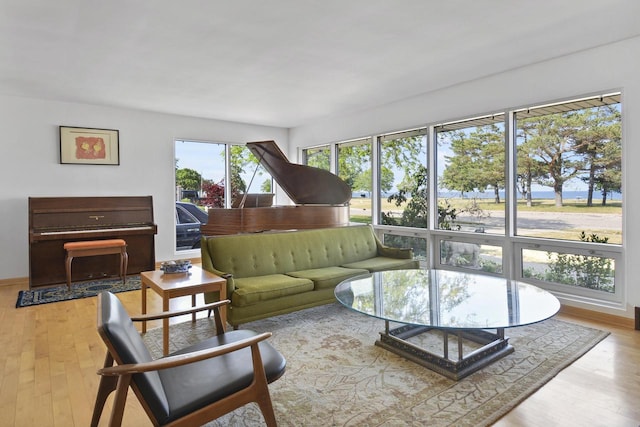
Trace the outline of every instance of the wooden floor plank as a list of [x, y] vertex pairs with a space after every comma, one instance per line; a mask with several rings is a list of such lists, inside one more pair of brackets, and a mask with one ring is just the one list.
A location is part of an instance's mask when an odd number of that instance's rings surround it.
[[[96, 315], [96, 297], [16, 309], [15, 304], [19, 290], [25, 288], [22, 284], [0, 286], [0, 320], [4, 326], [0, 329], [0, 408], [3, 426], [37, 427], [46, 426], [83, 427], [89, 424], [99, 380], [96, 371], [104, 362], [105, 348], [95, 329]], [[580, 359], [562, 372], [495, 424], [502, 427], [520, 426], [583, 426], [640, 427], [640, 333], [624, 325], [605, 323], [600, 315], [594, 320], [580, 316], [583, 312], [570, 311], [559, 315], [561, 319], [610, 331], [611, 335]], [[130, 392], [125, 409], [124, 426], [151, 426], [150, 422], [134, 395]], [[140, 314], [141, 291], [132, 291], [118, 294], [131, 315]], [[160, 311], [162, 301], [152, 292], [148, 292], [149, 311]], [[189, 297], [172, 300], [171, 308], [190, 306]], [[108, 425], [111, 398], [107, 403], [100, 425]], [[149, 328], [161, 326], [159, 322], [150, 322]], [[176, 323], [188, 320], [187, 316], [171, 322]]]

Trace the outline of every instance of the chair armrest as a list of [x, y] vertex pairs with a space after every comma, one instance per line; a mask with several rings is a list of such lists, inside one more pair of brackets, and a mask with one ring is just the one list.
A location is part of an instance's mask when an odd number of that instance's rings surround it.
[[133, 317], [131, 317], [131, 321], [145, 321], [162, 319], [174, 317], [183, 315], [187, 314], [191, 314], [202, 311], [207, 310], [213, 310], [230, 303], [230, 300], [224, 300], [200, 306], [182, 310], [169, 311], [157, 313], [141, 315]]
[[171, 368], [197, 362], [229, 353], [251, 346], [258, 350], [257, 344], [262, 341], [272, 336], [272, 332], [267, 332], [231, 343], [205, 350], [196, 351], [191, 353], [171, 356], [144, 363], [119, 365], [103, 368], [97, 371], [98, 375], [107, 376], [118, 376], [129, 375]]

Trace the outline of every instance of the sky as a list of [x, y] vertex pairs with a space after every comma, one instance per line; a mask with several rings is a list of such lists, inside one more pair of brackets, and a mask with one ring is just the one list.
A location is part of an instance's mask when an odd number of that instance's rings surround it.
[[[225, 163], [224, 154], [225, 144], [219, 144], [208, 142], [178, 141], [175, 142], [175, 156], [178, 161], [177, 166], [181, 169], [187, 168], [195, 170], [201, 175], [203, 179], [210, 180], [216, 183], [221, 181], [225, 175]], [[260, 187], [265, 180], [265, 176], [256, 176], [253, 181], [250, 190], [251, 193], [261, 193]], [[250, 182], [255, 169], [251, 168], [247, 168], [247, 173], [241, 175], [247, 186]]]

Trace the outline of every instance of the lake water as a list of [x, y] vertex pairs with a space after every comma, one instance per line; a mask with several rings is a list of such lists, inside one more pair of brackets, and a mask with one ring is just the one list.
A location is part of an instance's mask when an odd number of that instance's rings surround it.
[[[568, 200], [572, 199], [585, 200], [587, 199], [587, 191], [563, 191], [563, 199]], [[491, 192], [486, 192], [482, 193], [478, 192], [472, 193], [465, 193], [464, 198], [470, 199], [474, 198], [483, 199], [493, 199], [495, 195]], [[552, 191], [533, 191], [532, 196], [533, 199], [554, 199], [556, 194]], [[460, 192], [441, 192], [437, 195], [442, 198], [460, 198]], [[352, 192], [352, 198], [366, 198], [370, 197], [370, 192]], [[609, 193], [606, 200], [622, 200], [622, 193]], [[593, 196], [593, 200], [601, 200], [602, 196], [600, 191], [594, 191]], [[503, 201], [505, 197], [504, 191], [499, 191], [500, 197]], [[394, 193], [388, 192], [390, 193], [383, 193], [383, 197], [387, 197]], [[522, 199], [522, 197], [519, 193], [517, 198]]]

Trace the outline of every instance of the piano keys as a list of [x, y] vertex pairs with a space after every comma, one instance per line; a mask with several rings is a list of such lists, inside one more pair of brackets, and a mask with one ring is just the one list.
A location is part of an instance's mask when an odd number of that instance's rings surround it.
[[[31, 288], [66, 283], [64, 246], [65, 242], [121, 238], [126, 241], [129, 258], [127, 275], [155, 269], [155, 238], [157, 227], [153, 220], [153, 205], [151, 196], [117, 196], [115, 197], [30, 197], [28, 201], [29, 217], [29, 283]], [[119, 276], [119, 262], [115, 254], [98, 257], [85, 257], [74, 260], [72, 281], [78, 281]]]
[[232, 209], [212, 208], [208, 210], [208, 223], [201, 226], [202, 235], [219, 235], [279, 230], [324, 228], [349, 225], [349, 202], [351, 198], [351, 189], [342, 179], [326, 170], [299, 164], [290, 163], [274, 141], [248, 142], [247, 146], [295, 204], [295, 206], [249, 207], [231, 208]]

